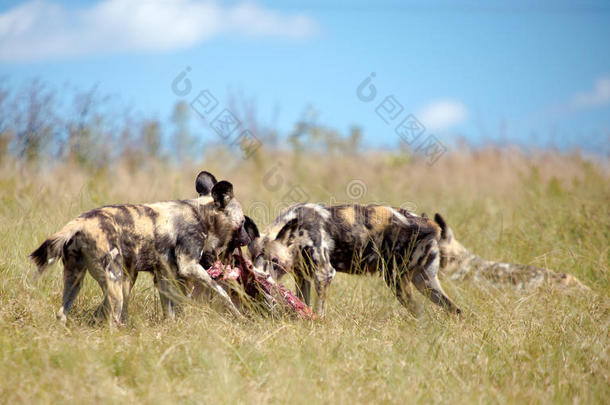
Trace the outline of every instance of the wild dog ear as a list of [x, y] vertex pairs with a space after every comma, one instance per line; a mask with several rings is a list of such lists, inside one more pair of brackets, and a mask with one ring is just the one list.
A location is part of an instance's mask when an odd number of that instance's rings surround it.
[[246, 216], [245, 217], [244, 227], [248, 235], [252, 241], [253, 241], [260, 236], [259, 230], [258, 229], [255, 223], [250, 217]]
[[211, 192], [212, 197], [215, 203], [220, 209], [224, 209], [234, 196], [233, 191], [233, 187], [231, 183], [223, 180], [217, 183], [212, 187]]
[[299, 218], [294, 218], [285, 224], [282, 228], [278, 233], [275, 239], [275, 240], [279, 240], [283, 239], [286, 234], [291, 231], [295, 229], [299, 226]]
[[446, 240], [450, 240], [453, 236], [452, 230], [451, 229], [447, 224], [443, 217], [438, 213], [436, 213], [434, 217], [435, 222], [440, 226], [441, 230], [441, 239]]
[[425, 212], [423, 212], [422, 214], [421, 212], [421, 217], [427, 219], [429, 218]]
[[196, 190], [199, 196], [205, 196], [209, 195], [214, 185], [218, 183], [214, 175], [209, 172], [205, 171], [201, 171], [198, 175], [196, 179]]

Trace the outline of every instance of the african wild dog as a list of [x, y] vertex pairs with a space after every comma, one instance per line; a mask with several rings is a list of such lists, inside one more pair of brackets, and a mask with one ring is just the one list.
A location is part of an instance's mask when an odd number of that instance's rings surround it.
[[[244, 221], [242, 226], [233, 236], [229, 242], [227, 248], [220, 254], [220, 260], [223, 264], [232, 265], [236, 265], [234, 258], [234, 251], [242, 246], [248, 245], [253, 240], [259, 236], [257, 227], [252, 219], [248, 216], [244, 216]], [[211, 192], [213, 188], [217, 183], [216, 177], [211, 173], [207, 171], [201, 171], [197, 176], [195, 182], [195, 188], [201, 200], [208, 198], [211, 200]], [[179, 278], [179, 285], [184, 286], [184, 292], [196, 299], [201, 296], [205, 286], [200, 283], [196, 283], [193, 287], [189, 281]], [[202, 255], [200, 263], [206, 270], [213, 264], [209, 259]], [[169, 298], [165, 298], [166, 305], [176, 309], [176, 303]]]
[[412, 296], [411, 283], [433, 302], [454, 313], [462, 312], [445, 294], [437, 277], [440, 259], [439, 243], [441, 230], [439, 226], [429, 219], [420, 217], [408, 211], [380, 205], [354, 205], [326, 206], [315, 204], [299, 204], [291, 207], [277, 218], [252, 245], [251, 252], [255, 265], [259, 271], [268, 271], [277, 279], [287, 272], [294, 274], [297, 285], [297, 292], [309, 305], [310, 299], [310, 278], [313, 278], [317, 294], [316, 311], [320, 317], [325, 315], [327, 291], [336, 271], [356, 274], [381, 273], [389, 287], [393, 290], [400, 302], [416, 315], [418, 311]]
[[88, 211], [65, 225], [63, 229], [52, 236], [30, 255], [41, 273], [54, 261], [61, 257], [64, 267], [64, 287], [62, 305], [56, 317], [63, 322], [80, 289], [87, 270], [99, 284], [104, 294], [104, 299], [97, 312], [98, 315], [110, 315], [112, 321], [118, 324], [126, 322], [129, 294], [139, 271], [153, 271], [161, 295], [170, 296], [178, 278], [202, 283], [217, 291], [234, 313], [239, 314], [225, 291], [213, 281], [200, 264], [200, 259], [211, 264], [227, 246], [236, 233], [241, 234], [243, 244], [248, 244], [247, 235], [243, 230], [244, 218], [241, 206], [234, 197], [231, 183], [221, 180], [211, 190], [211, 198], [196, 199], [145, 204], [111, 205]]
[[[243, 226], [235, 232], [228, 244], [227, 248], [220, 254], [220, 260], [224, 263], [233, 264], [233, 253], [235, 249], [247, 244], [259, 234], [252, 234], [252, 227], [253, 221], [246, 215]], [[199, 201], [213, 201], [211, 193], [213, 188], [218, 182], [215, 176], [206, 170], [199, 172], [195, 180], [195, 189], [199, 197]], [[177, 285], [181, 288], [180, 294], [198, 299], [206, 286], [200, 283], [193, 283], [186, 279], [179, 276]], [[177, 300], [171, 298], [177, 294], [160, 294], [160, 298], [162, 307], [165, 313], [173, 314], [180, 309]], [[210, 258], [202, 255], [199, 263], [207, 270], [213, 263]], [[209, 291], [208, 297], [211, 297], [212, 291]], [[155, 276], [155, 286], [157, 281]]]
[[527, 288], [540, 286], [545, 283], [565, 287], [576, 287], [581, 289], [588, 290], [578, 279], [571, 275], [529, 265], [503, 263], [485, 260], [467, 250], [461, 243], [457, 241], [452, 230], [446, 223], [443, 217], [437, 213], [434, 218], [441, 229], [441, 238], [440, 243], [441, 257], [440, 272], [453, 280], [465, 280], [472, 279], [476, 281], [486, 281], [496, 286], [514, 286], [518, 288]]

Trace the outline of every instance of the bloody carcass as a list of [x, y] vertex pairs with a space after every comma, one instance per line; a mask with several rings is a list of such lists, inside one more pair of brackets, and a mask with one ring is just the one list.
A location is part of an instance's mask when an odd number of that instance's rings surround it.
[[249, 260], [243, 256], [241, 250], [237, 249], [233, 256], [233, 260], [234, 266], [217, 261], [207, 269], [208, 274], [215, 280], [224, 284], [235, 282], [243, 291], [247, 297], [253, 300], [258, 301], [262, 300], [271, 307], [279, 305], [284, 307], [292, 311], [302, 318], [314, 320], [316, 316], [309, 307], [288, 289], [281, 284], [277, 282], [268, 274], [257, 271]]

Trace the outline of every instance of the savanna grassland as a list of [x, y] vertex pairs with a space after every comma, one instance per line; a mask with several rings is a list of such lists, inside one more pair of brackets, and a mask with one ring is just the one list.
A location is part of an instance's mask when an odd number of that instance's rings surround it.
[[[385, 152], [371, 153], [272, 153], [260, 151], [246, 161], [220, 149], [209, 152], [202, 164], [177, 167], [152, 161], [141, 167], [124, 164], [102, 169], [86, 168], [73, 162], [54, 165], [18, 163], [6, 158], [0, 172], [0, 402], [194, 403], [606, 403], [610, 397], [609, 333], [610, 319], [610, 178], [607, 161], [550, 151], [525, 154], [517, 149], [454, 150], [429, 167], [422, 158]], [[102, 298], [98, 285], [88, 276], [64, 328], [53, 316], [60, 305], [62, 285], [61, 265], [52, 266], [40, 279], [26, 256], [46, 238], [79, 213], [104, 204], [188, 198], [195, 195], [194, 178], [202, 168], [231, 181], [244, 208], [263, 228], [295, 194], [319, 202], [381, 202], [429, 213], [442, 212], [463, 244], [485, 258], [533, 264], [572, 273], [592, 289], [589, 293], [549, 288], [521, 291], [443, 280], [446, 291], [466, 312], [460, 320], [425, 302], [423, 316], [414, 320], [378, 278], [338, 275], [331, 287], [327, 319], [312, 322], [286, 317], [253, 316], [249, 321], [237, 321], [215, 305], [191, 304], [176, 321], [164, 321], [150, 275], [141, 274], [132, 296], [129, 324], [121, 329], [92, 325], [90, 317]]]

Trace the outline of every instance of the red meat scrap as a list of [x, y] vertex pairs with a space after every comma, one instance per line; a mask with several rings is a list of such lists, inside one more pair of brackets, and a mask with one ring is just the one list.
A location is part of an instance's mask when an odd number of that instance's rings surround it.
[[293, 293], [281, 284], [276, 282], [269, 274], [256, 271], [250, 261], [240, 251], [234, 255], [237, 266], [226, 265], [217, 260], [207, 271], [210, 276], [215, 280], [220, 281], [226, 281], [231, 280], [239, 282], [243, 287], [247, 295], [254, 299], [257, 291], [262, 292], [264, 297], [271, 304], [280, 304], [291, 309], [300, 317], [313, 320], [315, 319], [315, 315], [311, 309]]

